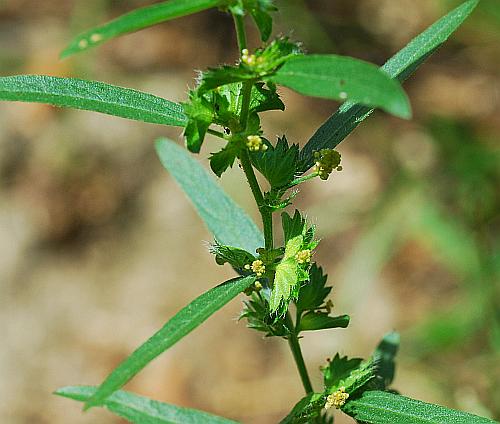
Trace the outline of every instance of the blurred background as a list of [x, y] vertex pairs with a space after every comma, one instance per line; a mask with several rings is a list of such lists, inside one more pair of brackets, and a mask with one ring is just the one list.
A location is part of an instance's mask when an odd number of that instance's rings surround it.
[[[319, 366], [336, 352], [352, 356], [368, 356], [383, 334], [394, 329], [402, 333], [402, 345], [394, 387], [409, 396], [500, 419], [500, 252], [499, 248], [500, 14], [499, 0], [483, 0], [474, 15], [406, 85], [414, 110], [414, 119], [406, 122], [378, 112], [340, 145], [344, 170], [326, 182], [316, 181], [303, 186], [297, 203], [317, 226], [322, 240], [316, 258], [330, 276], [336, 313], [352, 315], [350, 328], [305, 334], [302, 347], [316, 386], [320, 387]], [[154, 156], [153, 139], [165, 135], [181, 143], [180, 130], [134, 122], [88, 112], [61, 110], [42, 105], [1, 103], [0, 112], [0, 370], [0, 422], [12, 424], [115, 423], [124, 422], [101, 409], [82, 414], [80, 404], [51, 395], [57, 387], [75, 384], [99, 384], [112, 368], [195, 296], [233, 275], [230, 269], [216, 265], [205, 244], [212, 238], [185, 197]], [[214, 9], [123, 37], [68, 61], [58, 61], [58, 53], [76, 33], [152, 1], [140, 0], [45, 0], [1, 0], [0, 5], [0, 75], [34, 73], [94, 79], [147, 91], [182, 102], [199, 69], [237, 59], [231, 18]], [[249, 423], [277, 423], [303, 394], [288, 347], [282, 340], [266, 340], [237, 321], [242, 302], [234, 301], [138, 375], [126, 388], [159, 400], [199, 408]], [[275, 30], [303, 41], [307, 51], [346, 54], [381, 64], [409, 40], [460, 2], [448, 0], [313, 0], [282, 0]], [[282, 90], [288, 110], [265, 114], [264, 127], [269, 138], [286, 133], [291, 142], [303, 144], [338, 105], [332, 102], [310, 99]], [[224, 188], [257, 219], [253, 200], [237, 167], [222, 178]], [[210, 139], [199, 158], [205, 163], [212, 146]], [[339, 413], [338, 423], [353, 422]], [[251, 29], [254, 48], [258, 43], [257, 33]]]

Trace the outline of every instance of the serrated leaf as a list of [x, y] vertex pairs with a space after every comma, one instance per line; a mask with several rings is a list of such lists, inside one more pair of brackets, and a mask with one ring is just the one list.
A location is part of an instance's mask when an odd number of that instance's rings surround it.
[[277, 311], [283, 301], [289, 299], [293, 287], [297, 285], [298, 281], [297, 270], [297, 262], [293, 257], [282, 260], [276, 267], [276, 270], [274, 284], [269, 302], [269, 307], [272, 312]]
[[225, 65], [217, 68], [212, 68], [206, 71], [201, 74], [201, 83], [198, 89], [201, 93], [211, 90], [221, 86], [252, 80], [256, 77], [254, 73], [248, 71], [245, 67], [241, 67]]
[[394, 378], [395, 372], [395, 358], [399, 348], [400, 340], [400, 335], [396, 332], [390, 332], [384, 336], [372, 355], [374, 361], [377, 365], [377, 375], [382, 379], [384, 388], [389, 387]]
[[[157, 401], [125, 391], [118, 391], [113, 394], [105, 401], [103, 406], [113, 413], [135, 424], [196, 424], [200, 423], [213, 424], [237, 424], [237, 422], [201, 411], [177, 406]], [[87, 402], [96, 392], [97, 388], [90, 386], [72, 386], [59, 389], [53, 394], [78, 401]]]
[[223, 265], [221, 264], [229, 263], [233, 267], [240, 270], [244, 268], [245, 265], [250, 264], [255, 260], [255, 257], [250, 253], [242, 249], [236, 248], [231, 246], [227, 246], [221, 245], [217, 242], [210, 247], [211, 252], [216, 256], [216, 260], [218, 264]]
[[284, 255], [283, 260], [285, 261], [289, 259], [294, 259], [296, 254], [299, 252], [302, 246], [304, 239], [302, 235], [299, 235], [292, 238], [286, 242]]
[[85, 409], [103, 404], [109, 396], [121, 388], [154, 359], [196, 328], [217, 311], [256, 281], [254, 275], [243, 278], [235, 278], [211, 289], [201, 295], [181, 310], [173, 317], [156, 333], [126, 359], [109, 375], [85, 404]]
[[346, 100], [353, 102], [358, 102], [371, 107], [378, 107], [398, 117], [407, 118], [411, 117], [411, 110], [408, 99], [398, 82], [393, 79], [373, 64], [349, 57], [333, 55], [307, 55], [289, 58], [284, 64], [270, 79], [274, 82], [288, 87], [304, 95], [333, 99], [341, 101]]
[[323, 374], [323, 379], [325, 388], [329, 388], [333, 386], [338, 386], [342, 380], [346, 379], [350, 374], [351, 372], [359, 367], [362, 361], [362, 358], [349, 358], [346, 356], [342, 357], [337, 353], [333, 359], [328, 361], [328, 365], [325, 367], [320, 367]]
[[305, 233], [306, 227], [306, 220], [303, 218], [298, 210], [296, 209], [292, 218], [286, 211], [281, 214], [283, 232], [285, 244], [292, 239], [296, 237]]
[[365, 389], [369, 383], [376, 379], [376, 365], [372, 358], [368, 359], [368, 360], [361, 362], [359, 366], [351, 371], [347, 377], [344, 377], [336, 381], [332, 386], [326, 387], [326, 392], [330, 394], [336, 391], [342, 386], [348, 394], [352, 397], [358, 390]]
[[261, 232], [250, 218], [222, 189], [210, 174], [193, 158], [183, 149], [168, 139], [159, 139], [156, 143], [156, 150], [162, 164], [172, 175], [184, 191], [195, 207], [200, 216], [214, 236], [221, 244], [240, 248], [250, 252], [254, 252], [264, 245], [264, 240]]
[[389, 423], [408, 424], [493, 424], [498, 422], [459, 411], [432, 404], [426, 403], [416, 400], [387, 392], [377, 391], [365, 391], [359, 399], [349, 400], [342, 409], [347, 414], [353, 417], [359, 422], [370, 424], [385, 424]]
[[322, 268], [317, 266], [317, 264], [313, 264], [309, 272], [309, 282], [300, 287], [298, 298], [295, 303], [299, 314], [303, 312], [316, 309], [322, 306], [325, 302], [326, 298], [332, 290], [332, 287], [326, 287], [327, 276], [323, 274]]
[[245, 301], [245, 307], [239, 319], [246, 318], [248, 323], [247, 327], [265, 333], [266, 337], [276, 336], [277, 337], [286, 337], [290, 335], [291, 331], [286, 325], [283, 320], [276, 320], [270, 316], [265, 297], [266, 297], [262, 290], [259, 294], [253, 293], [249, 301]]
[[199, 153], [208, 129], [215, 119], [215, 114], [213, 108], [213, 96], [200, 94], [198, 91], [191, 91], [189, 95], [189, 101], [183, 104], [184, 111], [188, 120], [184, 133], [187, 149], [194, 153]]
[[318, 417], [325, 404], [325, 395], [322, 393], [310, 393], [303, 398], [296, 404], [292, 410], [284, 419], [280, 421], [280, 424], [299, 424], [315, 422], [314, 419]]
[[[381, 69], [393, 78], [401, 82], [405, 80], [441, 46], [460, 26], [471, 13], [477, 5], [479, 0], [469, 0], [436, 22], [425, 31], [412, 40], [409, 44], [390, 59]], [[373, 108], [347, 102], [319, 128], [307, 143], [301, 152], [302, 172], [305, 172], [314, 165], [314, 152], [326, 148], [334, 148], [342, 141], [363, 121], [373, 113]]]
[[232, 167], [237, 157], [239, 150], [235, 143], [230, 143], [218, 152], [214, 153], [210, 156], [210, 166], [213, 172], [219, 177], [230, 167]]
[[273, 110], [285, 110], [285, 106], [276, 91], [276, 86], [272, 84], [268, 84], [266, 89], [263, 83], [258, 83], [253, 86], [250, 104], [250, 111], [257, 113]]
[[94, 111], [124, 118], [151, 123], [176, 126], [186, 126], [187, 119], [183, 112], [182, 106], [151, 94], [95, 81], [89, 81], [73, 78], [66, 78], [38, 75], [17, 75], [19, 76], [0, 77], [0, 100], [45, 103], [55, 106]]
[[284, 186], [291, 182], [295, 176], [298, 160], [299, 150], [297, 145], [289, 146], [285, 137], [280, 137], [275, 147], [269, 144], [267, 150], [263, 152], [259, 152], [251, 155], [252, 162], [255, 167], [268, 181], [272, 188], [279, 188]]
[[335, 316], [336, 317], [329, 316], [329, 314], [325, 312], [314, 311], [310, 311], [303, 316], [300, 321], [300, 324], [298, 328], [298, 332], [305, 331], [313, 331], [326, 329], [339, 328], [345, 328], [349, 325], [350, 319], [349, 315]]
[[84, 51], [101, 44], [113, 38], [167, 21], [199, 12], [208, 9], [220, 6], [225, 2], [222, 0], [170, 0], [168, 1], [159, 3], [134, 10], [111, 21], [103, 25], [91, 29], [74, 38], [68, 46], [61, 54], [61, 58], [65, 58], [74, 54]]

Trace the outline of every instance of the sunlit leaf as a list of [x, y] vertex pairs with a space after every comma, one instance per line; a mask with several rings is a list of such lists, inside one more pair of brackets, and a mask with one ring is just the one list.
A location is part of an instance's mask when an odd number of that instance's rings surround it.
[[359, 398], [348, 401], [342, 409], [346, 413], [354, 418], [359, 422], [370, 424], [385, 424], [389, 423], [408, 424], [494, 424], [496, 421], [436, 405], [423, 402], [402, 396], [387, 392], [377, 391], [367, 391]]
[[412, 115], [408, 99], [398, 82], [393, 79], [373, 64], [349, 57], [334, 55], [302, 55], [288, 59], [285, 63], [270, 79], [274, 82], [288, 87], [304, 95], [333, 99], [341, 101], [348, 100], [352, 102], [358, 102], [368, 106], [381, 108], [386, 111], [399, 117], [408, 118]]
[[19, 76], [0, 77], [0, 100], [45, 103], [56, 106], [94, 111], [125, 118], [151, 123], [176, 126], [184, 126], [187, 120], [183, 112], [182, 106], [151, 94], [94, 81], [89, 81], [72, 78], [65, 78], [37, 75], [17, 75]]
[[[153, 400], [131, 393], [123, 391], [118, 391], [113, 394], [104, 402], [103, 406], [115, 414], [135, 424], [196, 424], [200, 423], [213, 424], [237, 424], [237, 422], [210, 414], [202, 411], [177, 406]], [[96, 393], [97, 388], [89, 386], [72, 386], [58, 389], [55, 394], [60, 396], [79, 401], [86, 402]]]

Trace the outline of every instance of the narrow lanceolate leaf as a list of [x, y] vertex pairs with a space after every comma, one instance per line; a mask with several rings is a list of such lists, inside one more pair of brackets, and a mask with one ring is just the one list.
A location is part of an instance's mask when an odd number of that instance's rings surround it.
[[184, 191], [195, 207], [200, 216], [220, 244], [240, 248], [255, 254], [256, 249], [263, 246], [264, 242], [262, 234], [250, 217], [225, 193], [211, 175], [184, 149], [167, 139], [161, 139], [156, 142], [156, 149], [162, 164], [172, 175]]
[[[471, 13], [477, 5], [479, 0], [469, 0], [439, 20], [414, 39], [408, 45], [389, 60], [382, 68], [387, 73], [393, 78], [401, 82], [405, 80], [449, 38], [460, 26]], [[351, 102], [346, 102], [315, 133], [301, 152], [302, 167], [301, 171], [306, 172], [314, 163], [313, 152], [325, 148], [334, 148], [343, 140], [363, 121], [374, 112], [372, 108]]]
[[400, 84], [374, 65], [354, 58], [334, 55], [304, 55], [290, 58], [270, 79], [274, 82], [286, 86], [302, 94], [312, 96], [338, 100], [347, 100], [373, 107], [378, 107], [398, 117], [407, 118], [411, 117], [411, 110], [408, 99]]
[[342, 409], [343, 411], [354, 418], [359, 422], [369, 424], [385, 424], [390, 423], [409, 424], [498, 424], [498, 422], [463, 412], [447, 408], [437, 405], [426, 403], [416, 400], [387, 392], [377, 391], [366, 391], [360, 398], [347, 402]]
[[94, 81], [89, 81], [78, 79], [36, 75], [20, 75], [16, 76], [0, 77], [0, 100], [45, 103], [56, 106], [94, 111], [125, 118], [151, 123], [176, 126], [185, 126], [187, 119], [183, 112], [182, 106], [151, 94]]
[[[153, 400], [124, 391], [117, 391], [104, 402], [103, 406], [113, 413], [135, 424], [196, 424], [200, 423], [213, 424], [237, 424], [237, 422], [210, 414], [202, 411], [177, 406]], [[97, 388], [89, 386], [74, 386], [58, 389], [54, 394], [78, 401], [87, 402], [96, 392]]]
[[220, 0], [172, 0], [137, 9], [113, 20], [101, 26], [93, 28], [77, 36], [61, 54], [62, 58], [70, 56], [101, 44], [111, 39], [127, 33], [131, 33], [150, 26], [184, 16], [192, 14], [211, 8], [216, 7], [224, 2]]
[[155, 334], [135, 351], [112, 372], [89, 399], [86, 403], [85, 409], [102, 405], [109, 396], [118, 390], [154, 359], [196, 328], [208, 318], [244, 290], [254, 283], [256, 277], [249, 277], [232, 279], [206, 292], [182, 309], [173, 317]]

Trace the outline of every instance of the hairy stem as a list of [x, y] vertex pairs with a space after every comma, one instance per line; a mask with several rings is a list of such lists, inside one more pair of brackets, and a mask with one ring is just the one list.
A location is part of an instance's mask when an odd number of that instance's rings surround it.
[[[264, 197], [255, 175], [248, 151], [244, 150], [240, 155], [240, 162], [249, 184], [253, 195], [258, 206], [262, 219], [266, 250], [272, 250], [274, 245], [273, 236], [273, 231], [272, 210], [265, 205]], [[289, 345], [299, 373], [302, 383], [307, 394], [313, 392], [312, 386], [304, 360], [300, 346], [298, 336], [289, 312], [286, 313], [286, 322], [291, 331], [291, 334], [288, 339]], [[241, 90], [242, 100], [242, 107], [240, 117], [240, 123], [243, 133], [247, 127], [251, 97], [251, 92], [254, 82], [249, 81], [244, 83]], [[238, 45], [240, 52], [247, 48], [247, 40], [243, 16], [233, 15], [238, 41]]]

